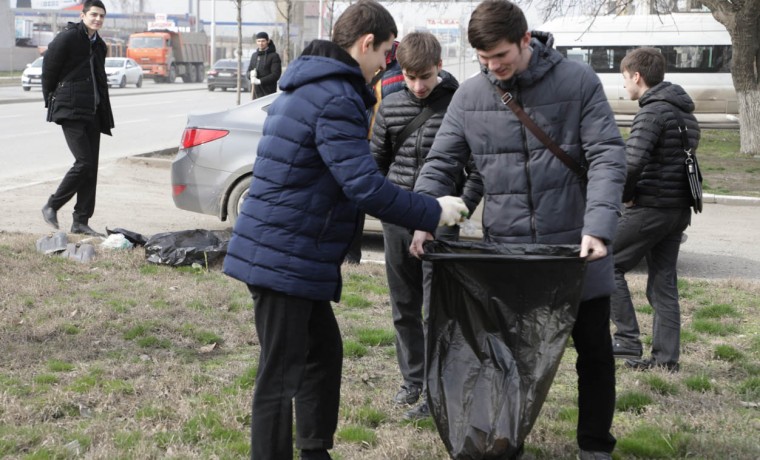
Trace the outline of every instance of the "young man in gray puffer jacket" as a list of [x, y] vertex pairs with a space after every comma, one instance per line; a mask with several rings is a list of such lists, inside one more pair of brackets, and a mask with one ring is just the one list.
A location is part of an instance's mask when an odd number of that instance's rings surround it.
[[[629, 358], [625, 366], [639, 370], [660, 367], [672, 372], [678, 371], [680, 351], [680, 309], [678, 295], [676, 266], [683, 232], [690, 223], [692, 198], [685, 167], [686, 155], [679, 126], [679, 116], [686, 129], [688, 148], [695, 153], [699, 142], [700, 130], [693, 112], [695, 107], [692, 100], [682, 87], [663, 81], [667, 62], [661, 52], [653, 48], [639, 48], [626, 55], [621, 64], [625, 88], [631, 100], [638, 100], [641, 108], [634, 118], [629, 139], [626, 144], [628, 171], [623, 197], [626, 208], [620, 222], [614, 244], [616, 290], [612, 297], [612, 318], [616, 326], [613, 349], [614, 355], [619, 358]], [[653, 342], [651, 358], [641, 360], [642, 352], [638, 323], [624, 273], [635, 267], [646, 256], [648, 270], [647, 297], [654, 310]]]
[[[506, 0], [488, 0], [479, 4], [472, 14], [468, 27], [468, 39], [476, 51], [481, 64], [481, 74], [463, 82], [453, 98], [414, 190], [439, 197], [452, 187], [452, 179], [471, 157], [482, 179], [484, 199], [483, 226], [485, 241], [500, 243], [580, 244], [580, 255], [588, 261], [577, 318], [572, 331], [573, 343], [577, 351], [578, 395], [579, 411], [577, 437], [581, 459], [610, 459], [616, 441], [610, 432], [615, 406], [615, 370], [609, 324], [610, 295], [614, 289], [612, 243], [618, 223], [625, 172], [624, 144], [598, 77], [588, 65], [568, 60], [552, 47], [553, 40], [550, 34], [528, 31], [526, 19], [518, 6]], [[587, 167], [587, 182], [561, 161], [523, 125], [512, 110], [503, 103], [499, 89], [509, 92], [534, 122], [578, 164]], [[430, 235], [416, 231], [411, 250], [416, 256], [423, 253], [422, 244]]]

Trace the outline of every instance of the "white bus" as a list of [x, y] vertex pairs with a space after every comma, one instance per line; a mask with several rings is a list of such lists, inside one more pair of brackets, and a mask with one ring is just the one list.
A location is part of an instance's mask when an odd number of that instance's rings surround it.
[[694, 100], [696, 107], [695, 114], [702, 125], [708, 127], [738, 127], [738, 103], [730, 72], [732, 52], [730, 36], [726, 29], [708, 13], [675, 13], [663, 15], [639, 15], [587, 17], [583, 16], [558, 18], [535, 29], [553, 33], [555, 48], [567, 57], [591, 65], [602, 81], [607, 97], [621, 124], [629, 123], [638, 109], [638, 103], [628, 100], [620, 71], [620, 63], [626, 53], [637, 47], [649, 46], [659, 49], [667, 59], [666, 80], [681, 85]]

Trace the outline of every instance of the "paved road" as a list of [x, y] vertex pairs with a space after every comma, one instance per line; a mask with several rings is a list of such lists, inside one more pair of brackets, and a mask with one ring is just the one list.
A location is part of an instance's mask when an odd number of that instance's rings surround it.
[[[96, 212], [90, 224], [97, 229], [120, 227], [148, 235], [160, 232], [200, 228], [218, 230], [230, 228], [227, 224], [213, 217], [182, 211], [175, 208], [172, 202], [168, 161], [153, 161], [134, 157], [105, 162], [100, 169]], [[760, 246], [757, 242], [757, 230], [760, 226], [760, 206], [713, 204], [706, 204], [704, 212], [693, 217], [692, 226], [687, 230], [688, 240], [683, 244], [679, 264], [680, 276], [704, 278], [730, 278], [760, 280]], [[57, 178], [49, 181], [0, 192], [0, 231], [33, 233], [41, 236], [50, 232], [50, 228], [42, 221], [40, 209], [61, 178]], [[381, 238], [365, 238], [364, 260], [383, 261]], [[73, 203], [68, 203], [58, 214], [63, 230], [70, 226]]]

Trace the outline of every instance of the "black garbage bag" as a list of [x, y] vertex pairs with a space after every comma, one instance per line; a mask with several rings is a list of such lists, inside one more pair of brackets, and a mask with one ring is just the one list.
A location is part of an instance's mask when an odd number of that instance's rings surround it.
[[508, 459], [517, 453], [533, 426], [549, 390], [576, 318], [585, 269], [585, 259], [579, 258], [579, 245], [498, 244], [432, 241], [425, 244], [425, 260], [432, 261], [432, 280], [426, 354], [428, 403], [440, 435], [452, 459]]
[[204, 266], [209, 265], [225, 255], [230, 237], [228, 232], [197, 229], [176, 232], [158, 233], [149, 238], [145, 244], [145, 255], [148, 262], [176, 266], [190, 265], [197, 263]]
[[139, 233], [118, 227], [113, 229], [106, 228], [106, 232], [108, 235], [115, 234], [121, 234], [131, 243], [136, 246], [145, 246], [148, 238]]

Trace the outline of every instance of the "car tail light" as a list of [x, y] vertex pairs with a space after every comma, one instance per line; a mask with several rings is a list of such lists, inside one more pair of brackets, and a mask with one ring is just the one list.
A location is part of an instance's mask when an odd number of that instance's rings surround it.
[[183, 184], [180, 184], [176, 185], [172, 185], [172, 190], [173, 196], [178, 196], [182, 193], [184, 192], [187, 187], [188, 186]]
[[199, 128], [186, 128], [182, 136], [181, 145], [185, 149], [193, 147], [219, 139], [229, 134], [228, 130], [207, 129]]

